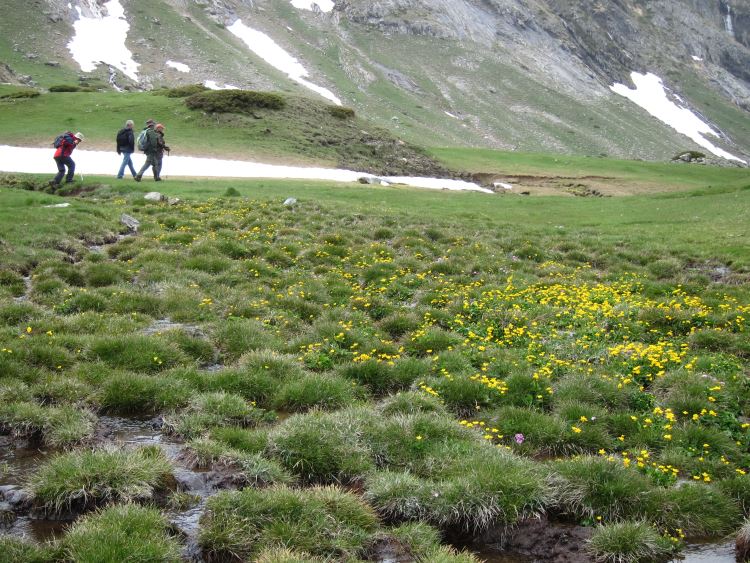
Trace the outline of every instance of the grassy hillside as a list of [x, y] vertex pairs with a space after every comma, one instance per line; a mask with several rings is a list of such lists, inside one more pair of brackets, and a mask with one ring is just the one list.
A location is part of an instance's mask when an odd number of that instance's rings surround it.
[[[750, 262], [746, 249], [750, 185], [625, 198], [504, 198], [490, 195], [274, 181], [169, 181], [161, 187], [177, 204], [145, 202], [143, 186], [108, 186], [104, 177], [89, 180], [77, 198], [36, 192], [37, 178], [0, 178], [0, 293], [0, 428], [14, 440], [28, 438], [45, 450], [31, 466], [8, 450], [0, 484], [23, 482], [37, 509], [53, 520], [71, 512], [77, 521], [52, 544], [36, 547], [13, 536], [0, 536], [0, 546], [33, 561], [53, 561], [64, 553], [116, 558], [135, 549], [158, 560], [176, 560], [186, 540], [214, 559], [277, 560], [281, 547], [302, 560], [362, 561], [386, 545], [400, 545], [430, 561], [474, 563], [480, 559], [440, 545], [440, 532], [470, 546], [475, 536], [541, 512], [555, 525], [574, 526], [595, 541], [581, 546], [580, 557], [611, 557], [637, 547], [664, 559], [680, 549], [685, 537], [722, 537], [740, 526], [750, 492], [747, 370]], [[119, 443], [115, 415], [131, 424], [160, 414], [164, 426], [142, 430], [158, 437], [147, 447]], [[192, 540], [165, 533], [167, 520], [185, 518], [200, 497], [209, 497]], [[184, 476], [211, 467], [227, 491]], [[129, 232], [119, 221], [123, 212], [140, 220], [138, 233]], [[188, 490], [175, 490], [172, 475], [180, 475]], [[168, 457], [158, 444], [166, 444], [181, 455]]]
[[[85, 148], [113, 150], [115, 134], [127, 119], [134, 119], [138, 130], [149, 117], [165, 124], [167, 141], [174, 154], [217, 157], [338, 167], [389, 175], [446, 175], [445, 169], [419, 148], [399, 140], [388, 132], [356, 115], [337, 117], [335, 107], [311, 98], [284, 95], [285, 107], [281, 109], [256, 108], [240, 113], [212, 113], [188, 109], [183, 98], [173, 98], [153, 93], [75, 92], [57, 93], [51, 92], [34, 98], [0, 99], [0, 118], [5, 125], [0, 133], [0, 143], [27, 146], [48, 146], [60, 130], [82, 131], [86, 137]], [[13, 91], [12, 87], [6, 87], [0, 93]]]

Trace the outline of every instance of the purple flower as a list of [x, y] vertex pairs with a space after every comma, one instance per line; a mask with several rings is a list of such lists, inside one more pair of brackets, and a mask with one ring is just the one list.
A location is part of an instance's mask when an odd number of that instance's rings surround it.
[[521, 444], [524, 442], [525, 438], [523, 434], [521, 433], [517, 433], [514, 437], [516, 443], [520, 445]]

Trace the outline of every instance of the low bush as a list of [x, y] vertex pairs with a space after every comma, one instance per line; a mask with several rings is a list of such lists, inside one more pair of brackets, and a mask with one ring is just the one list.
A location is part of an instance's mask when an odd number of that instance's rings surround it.
[[40, 96], [41, 92], [35, 89], [31, 88], [19, 88], [10, 92], [0, 93], [0, 99], [7, 99], [5, 100], [17, 99], [34, 98]]
[[184, 100], [189, 109], [198, 110], [214, 113], [247, 113], [260, 108], [279, 110], [284, 108], [286, 104], [284, 97], [276, 93], [239, 90], [220, 90], [216, 91], [207, 91], [191, 95]]
[[131, 504], [108, 507], [100, 512], [86, 516], [74, 523], [63, 539], [65, 558], [71, 561], [87, 561], [101, 563], [119, 563], [125, 561], [158, 561], [164, 563], [181, 561], [179, 542], [168, 533], [168, 521], [158, 510]]
[[180, 86], [155, 90], [152, 94], [164, 96], [171, 98], [183, 98], [208, 91], [209, 89], [202, 84], [189, 84], [191, 85]]
[[53, 85], [48, 88], [49, 92], [54, 93], [79, 92], [93, 92], [97, 90], [90, 86], [77, 85], [71, 84], [56, 84], [58, 85]]
[[46, 513], [56, 514], [71, 509], [84, 510], [114, 502], [146, 501], [153, 498], [157, 491], [166, 489], [171, 479], [171, 465], [158, 447], [147, 447], [131, 451], [108, 449], [74, 451], [57, 455], [41, 465], [28, 481], [27, 486], [35, 501]]
[[355, 110], [351, 108], [339, 106], [329, 105], [326, 110], [333, 116], [340, 119], [351, 119], [355, 117]]
[[333, 560], [353, 559], [362, 553], [367, 541], [379, 529], [378, 518], [369, 506], [355, 495], [333, 487], [324, 487], [308, 489], [290, 489], [285, 486], [258, 490], [247, 488], [241, 491], [220, 493], [208, 500], [206, 513], [202, 519], [199, 542], [211, 560], [224, 560], [230, 558], [252, 559], [261, 545], [264, 549], [285, 548]]

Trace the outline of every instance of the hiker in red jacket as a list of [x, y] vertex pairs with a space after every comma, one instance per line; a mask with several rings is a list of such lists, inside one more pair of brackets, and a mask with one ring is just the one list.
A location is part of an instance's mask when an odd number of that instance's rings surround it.
[[66, 184], [73, 182], [75, 167], [75, 163], [71, 157], [72, 152], [83, 139], [82, 133], [78, 132], [74, 134], [66, 132], [55, 140], [56, 150], [54, 154], [54, 159], [58, 168], [58, 173], [50, 183], [53, 188], [59, 187], [65, 172], [65, 167], [67, 166]]

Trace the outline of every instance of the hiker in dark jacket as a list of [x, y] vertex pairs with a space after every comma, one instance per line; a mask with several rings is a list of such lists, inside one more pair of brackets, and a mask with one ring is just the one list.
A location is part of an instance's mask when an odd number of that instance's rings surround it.
[[67, 132], [62, 135], [61, 141], [54, 154], [54, 159], [58, 168], [58, 173], [50, 183], [53, 188], [59, 187], [65, 172], [67, 166], [66, 184], [73, 182], [75, 169], [75, 163], [70, 156], [77, 146], [84, 138], [80, 131], [74, 134]]
[[154, 179], [157, 180], [159, 172], [157, 165], [156, 158], [158, 146], [158, 136], [155, 130], [156, 121], [149, 119], [146, 123], [146, 128], [144, 128], [146, 136], [145, 144], [142, 148], [146, 156], [146, 161], [138, 173], [135, 177], [136, 181], [140, 182], [144, 173], [149, 167], [153, 168]]
[[128, 167], [133, 177], [136, 177], [136, 172], [131, 157], [132, 153], [135, 151], [135, 141], [133, 129], [134, 123], [132, 120], [127, 120], [124, 127], [117, 133], [116, 140], [116, 148], [117, 154], [123, 156], [122, 162], [117, 175], [117, 179], [122, 179], [124, 175], [125, 167]]
[[170, 149], [165, 143], [164, 136], [164, 124], [159, 123], [154, 127], [157, 134], [157, 149], [155, 158], [156, 162], [155, 173], [155, 181], [162, 181], [161, 174], [163, 158], [165, 150], [169, 155]]

